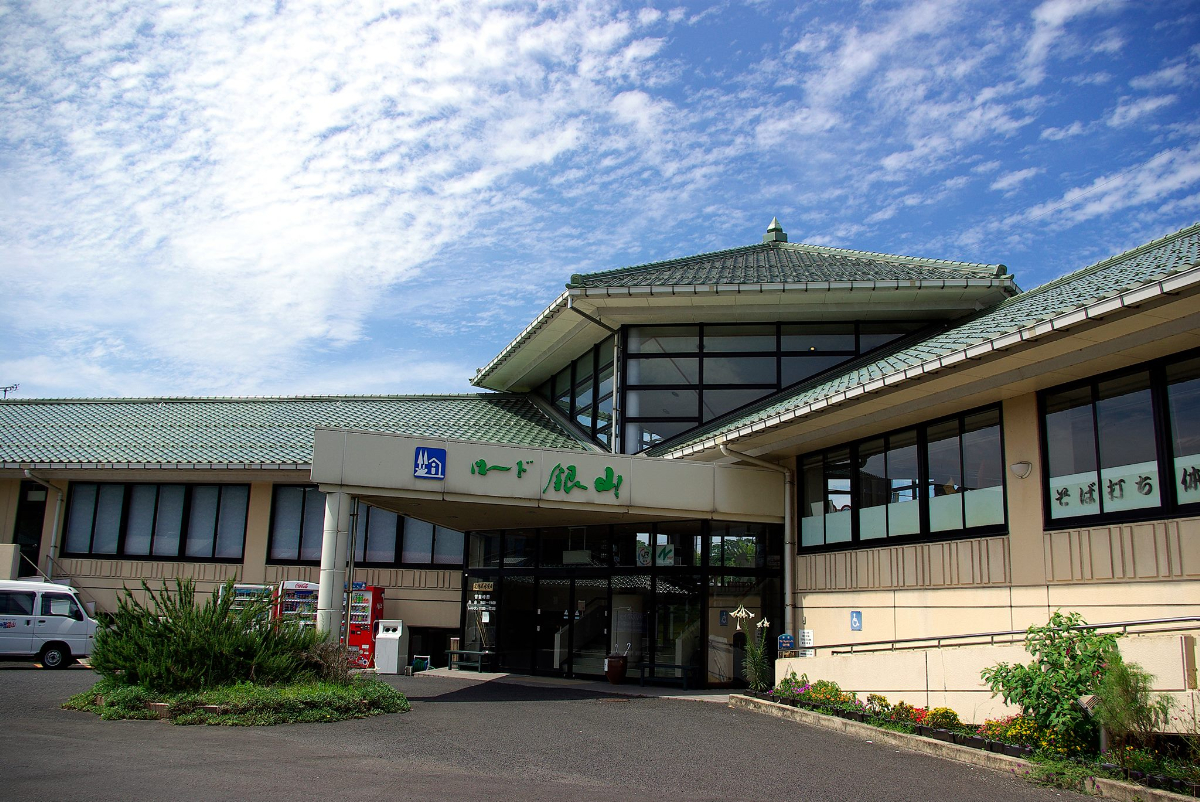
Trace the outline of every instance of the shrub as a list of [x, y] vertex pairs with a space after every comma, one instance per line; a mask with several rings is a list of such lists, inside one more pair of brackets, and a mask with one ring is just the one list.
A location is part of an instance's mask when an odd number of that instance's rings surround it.
[[981, 677], [995, 695], [1002, 695], [1005, 701], [1020, 706], [1023, 712], [1032, 717], [1041, 729], [1055, 732], [1059, 747], [1067, 748], [1067, 744], [1083, 746], [1094, 740], [1096, 728], [1077, 703], [1078, 698], [1093, 693], [1101, 678], [1106, 664], [1116, 649], [1116, 635], [1098, 633], [1090, 629], [1078, 629], [1086, 624], [1078, 613], [1065, 615], [1056, 610], [1045, 627], [1029, 627], [1025, 640], [1025, 648], [1035, 659], [1028, 665], [1002, 663], [982, 670]]
[[771, 686], [772, 665], [767, 652], [766, 644], [768, 621], [763, 618], [756, 627], [756, 631], [748, 634], [745, 650], [743, 665], [747, 681], [751, 690], [762, 692], [768, 690]]
[[810, 686], [806, 674], [798, 678], [793, 669], [788, 676], [782, 679], [773, 691], [773, 695], [778, 699], [784, 701], [793, 701], [797, 699], [806, 692]]
[[842, 707], [856, 704], [857, 700], [855, 694], [842, 691], [837, 682], [825, 680], [818, 680], [813, 682], [802, 698], [811, 703], [822, 706], [833, 707]]
[[128, 589], [120, 601], [111, 626], [98, 631], [90, 664], [101, 676], [118, 685], [138, 685], [152, 691], [165, 692], [195, 691], [245, 681], [266, 684], [328, 676], [330, 651], [320, 646], [322, 635], [293, 623], [273, 621], [269, 618], [269, 601], [257, 601], [237, 610], [233, 605], [232, 580], [227, 583], [225, 592], [213, 595], [200, 605], [196, 604], [193, 580], [176, 580], [173, 594], [165, 585], [157, 592], [142, 582], [147, 601], [143, 604]]
[[878, 694], [869, 694], [866, 701], [866, 707], [868, 712], [873, 716], [882, 718], [888, 716], [892, 710], [892, 706], [889, 702], [886, 697]]
[[928, 710], [922, 722], [926, 726], [943, 729], [953, 729], [962, 725], [955, 711], [949, 708], [943, 707], [933, 708]]
[[1148, 747], [1159, 727], [1168, 720], [1172, 705], [1169, 696], [1152, 693], [1153, 677], [1136, 663], [1127, 663], [1115, 651], [1110, 657], [1102, 680], [1096, 692], [1098, 699], [1094, 712], [1095, 720], [1106, 728], [1111, 738], [1120, 764], [1125, 765], [1124, 757], [1128, 752], [1127, 747]]

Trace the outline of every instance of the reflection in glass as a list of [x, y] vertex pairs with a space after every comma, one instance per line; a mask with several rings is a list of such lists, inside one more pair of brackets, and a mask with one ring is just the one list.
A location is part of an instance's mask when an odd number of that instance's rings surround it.
[[699, 402], [699, 393], [695, 390], [672, 389], [662, 390], [631, 390], [626, 393], [627, 405], [625, 412], [629, 417], [687, 417], [691, 418], [696, 416]]
[[699, 326], [663, 326], [659, 327], [628, 327], [628, 353], [656, 353], [697, 352], [699, 348]]
[[1143, 372], [1099, 383], [1096, 409], [1100, 456], [1100, 495], [1103, 512], [1108, 512], [1155, 507], [1161, 505], [1161, 497], [1149, 373]]
[[1090, 386], [1047, 395], [1045, 423], [1049, 476], [1051, 517], [1056, 518], [1098, 513], [1100, 508], [1094, 421]]
[[[694, 666], [699, 667], [702, 644], [701, 637], [701, 612], [703, 599], [701, 577], [693, 575], [677, 576], [660, 576], [655, 578], [655, 626], [654, 659], [656, 663]], [[654, 676], [662, 678], [683, 679], [678, 669], [667, 668], [657, 668]]]
[[776, 360], [774, 356], [766, 357], [745, 357], [705, 357], [704, 362], [704, 385], [740, 385], [751, 384], [776, 386]]
[[1168, 399], [1172, 441], [1172, 453], [1174, 472], [1174, 487], [1178, 503], [1185, 504], [1200, 502], [1200, 358], [1195, 358], [1167, 367]]
[[776, 327], [772, 324], [765, 325], [713, 325], [705, 327], [704, 338], [704, 352], [759, 352], [776, 350]]
[[960, 530], [963, 526], [961, 460], [959, 422], [954, 420], [930, 426], [927, 431], [928, 499], [931, 532]]
[[628, 380], [630, 385], [696, 385], [699, 381], [699, 360], [694, 357], [662, 357], [653, 358], [629, 359], [628, 364]]

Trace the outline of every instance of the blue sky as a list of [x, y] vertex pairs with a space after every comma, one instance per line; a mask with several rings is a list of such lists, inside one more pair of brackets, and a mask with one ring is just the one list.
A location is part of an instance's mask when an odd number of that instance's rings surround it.
[[1200, 8], [1189, 0], [1106, 0], [747, 3], [696, 4], [343, 2], [262, 4], [0, 0], [0, 384], [21, 383], [19, 397], [455, 392], [559, 292], [570, 275], [755, 243], [775, 215], [792, 241], [1008, 265], [1025, 289], [1200, 220]]

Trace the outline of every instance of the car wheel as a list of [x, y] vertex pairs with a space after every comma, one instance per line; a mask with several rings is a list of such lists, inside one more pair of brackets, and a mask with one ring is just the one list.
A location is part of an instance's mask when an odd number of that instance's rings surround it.
[[57, 669], [65, 668], [73, 662], [69, 650], [64, 646], [56, 644], [51, 644], [43, 648], [40, 657], [40, 661], [44, 668]]

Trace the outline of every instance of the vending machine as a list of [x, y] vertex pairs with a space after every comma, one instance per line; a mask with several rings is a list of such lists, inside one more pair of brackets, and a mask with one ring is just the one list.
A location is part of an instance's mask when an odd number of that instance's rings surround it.
[[[233, 584], [232, 589], [232, 595], [231, 610], [235, 612], [240, 611], [254, 603], [263, 601], [271, 602], [274, 607], [273, 594], [274, 589], [271, 585], [248, 584]], [[227, 586], [221, 585], [218, 593], [223, 597]]]
[[292, 580], [286, 580], [280, 583], [276, 602], [275, 613], [277, 619], [297, 621], [303, 626], [316, 626], [319, 584], [311, 582]]
[[376, 624], [383, 616], [383, 588], [355, 582], [351, 589], [347, 633], [347, 645], [352, 666], [358, 668], [374, 668], [374, 648]]

